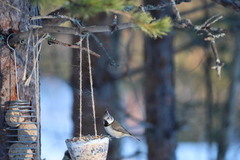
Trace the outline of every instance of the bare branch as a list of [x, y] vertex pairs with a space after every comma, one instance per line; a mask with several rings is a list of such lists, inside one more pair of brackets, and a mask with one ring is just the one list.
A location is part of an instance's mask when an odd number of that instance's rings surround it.
[[175, 11], [176, 16], [176, 20], [179, 21], [182, 19], [179, 12], [178, 8], [176, 6], [175, 0], [171, 0], [171, 1], [173, 5], [173, 7]]
[[[108, 32], [112, 32], [112, 27], [111, 25], [107, 25], [105, 26], [97, 26], [79, 27], [70, 27], [52, 26], [44, 26], [40, 28], [37, 29], [33, 29], [30, 31], [23, 32], [13, 35], [12, 36], [9, 41], [10, 44], [12, 45], [12, 44], [20, 42], [23, 43], [26, 41], [29, 34], [32, 30], [32, 34], [35, 36], [38, 35], [40, 36], [46, 33], [56, 33], [63, 34], [78, 35], [82, 35], [87, 33], [91, 33]], [[117, 29], [114, 30], [121, 30], [129, 28], [135, 28], [136, 26], [135, 24], [130, 22], [130, 23], [117, 24]]]
[[220, 60], [216, 46], [215, 39], [214, 38], [210, 40], [210, 45], [212, 49], [213, 53], [215, 57], [215, 65], [211, 68], [214, 69], [218, 72], [217, 73], [218, 77], [221, 78], [221, 70], [224, 65], [224, 63], [220, 61]]
[[[53, 25], [55, 26], [60, 24], [69, 20], [70, 21], [74, 24], [79, 23], [79, 20], [68, 16], [62, 15], [48, 15], [44, 16], [36, 16], [29, 18], [32, 20], [37, 20], [41, 19], [44, 20], [44, 25], [42, 26], [47, 25]], [[51, 21], [45, 21], [47, 20], [53, 20]], [[55, 24], [52, 23], [55, 22]]]
[[199, 35], [201, 35], [203, 36], [205, 41], [209, 41], [210, 43], [215, 60], [215, 65], [211, 68], [214, 69], [218, 72], [217, 73], [218, 77], [221, 78], [221, 70], [224, 65], [224, 63], [220, 60], [216, 45], [215, 40], [216, 39], [225, 36], [225, 30], [224, 30], [220, 28], [216, 28], [211, 26], [221, 19], [223, 18], [223, 16], [217, 15], [215, 15], [206, 20], [203, 24], [199, 25], [196, 25], [192, 24], [191, 20], [187, 19], [184, 19], [178, 20], [174, 22], [174, 26], [177, 28], [183, 29], [186, 28], [190, 29], [194, 31]]

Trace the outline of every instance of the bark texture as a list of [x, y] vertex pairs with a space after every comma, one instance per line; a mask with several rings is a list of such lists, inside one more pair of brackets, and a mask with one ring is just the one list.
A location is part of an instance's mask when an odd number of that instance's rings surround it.
[[[148, 158], [152, 160], [175, 160], [176, 136], [175, 103], [174, 80], [174, 66], [173, 57], [174, 53], [173, 48], [173, 43], [172, 41], [173, 37], [171, 33], [169, 33], [168, 36], [164, 36], [163, 38], [153, 39], [146, 37], [145, 40], [145, 88], [146, 110], [147, 122], [152, 124], [154, 127], [146, 129], [146, 135], [148, 147]], [[172, 10], [169, 8], [162, 12], [157, 11], [152, 13], [153, 17], [159, 18], [159, 17], [168, 15], [172, 15]], [[158, 5], [159, 2], [155, 1], [153, 5]], [[147, 5], [150, 1], [145, 1]]]
[[[14, 55], [12, 50], [7, 46], [6, 41], [8, 36], [12, 33], [16, 34], [22, 31], [25, 31], [29, 29], [30, 23], [28, 17], [31, 16], [38, 15], [38, 11], [36, 7], [32, 6], [27, 0], [5, 0], [0, 2], [0, 32], [2, 38], [4, 38], [0, 45], [0, 104], [1, 102], [0, 114], [0, 159], [3, 160], [9, 159], [7, 157], [7, 147], [10, 145], [6, 143], [7, 138], [6, 137], [7, 132], [5, 127], [8, 127], [4, 121], [6, 109], [4, 105], [7, 101], [12, 101], [17, 100], [16, 80], [14, 62]], [[24, 70], [26, 49], [26, 44], [17, 44], [11, 47], [14, 47], [16, 52], [16, 63], [18, 76], [17, 77], [17, 81], [19, 89], [19, 98], [22, 99], [31, 101], [32, 105], [35, 106], [36, 100], [35, 94], [34, 75], [31, 81], [29, 86], [24, 86], [24, 82], [22, 79]], [[27, 71], [27, 78], [32, 71], [33, 65], [33, 54], [31, 54], [31, 50], [30, 48], [29, 56], [29, 60]]]
[[213, 130], [214, 132], [213, 123], [213, 109], [214, 105], [213, 98], [213, 91], [211, 75], [211, 71], [210, 69], [212, 65], [212, 59], [210, 53], [206, 50], [205, 49], [206, 58], [204, 68], [205, 79], [204, 80], [206, 92], [205, 91], [206, 95], [205, 101], [206, 107], [206, 118], [205, 125], [206, 139], [209, 144], [210, 147], [213, 141]]
[[238, 117], [237, 119], [238, 113], [237, 108], [238, 106], [237, 101], [238, 103], [238, 98], [240, 91], [240, 85], [239, 81], [240, 77], [240, 34], [239, 30], [240, 26], [239, 24], [236, 24], [236, 26], [234, 30], [235, 40], [235, 46], [236, 46], [234, 55], [233, 56], [233, 72], [231, 72], [231, 84], [229, 89], [228, 98], [225, 106], [224, 107], [222, 114], [222, 124], [221, 128], [219, 132], [218, 147], [218, 151], [217, 160], [223, 160], [226, 158], [226, 154], [228, 147], [229, 149], [230, 143], [236, 142], [235, 139], [237, 131], [236, 130], [236, 124], [238, 121]]

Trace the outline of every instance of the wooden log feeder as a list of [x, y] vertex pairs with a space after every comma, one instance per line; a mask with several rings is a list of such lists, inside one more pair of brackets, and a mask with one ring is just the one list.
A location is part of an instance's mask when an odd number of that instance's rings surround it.
[[[80, 36], [80, 51], [79, 58], [80, 62], [79, 67], [79, 89], [80, 91], [79, 96], [80, 102], [79, 100], [80, 106], [79, 110], [80, 118], [80, 122], [79, 126], [80, 128], [79, 133], [79, 137], [75, 137], [71, 139], [68, 139], [65, 141], [70, 155], [72, 160], [106, 160], [108, 151], [109, 142], [109, 138], [108, 136], [100, 135], [97, 134], [96, 119], [95, 108], [94, 98], [93, 87], [93, 83], [90, 52], [89, 45], [89, 38], [87, 34], [85, 37]], [[91, 93], [91, 98], [93, 117], [94, 127], [94, 131], [95, 135], [91, 135], [83, 136], [82, 133], [82, 92], [83, 94], [82, 85], [82, 64], [83, 66], [82, 59], [82, 43], [84, 38], [86, 38], [87, 49], [88, 57], [89, 76]]]

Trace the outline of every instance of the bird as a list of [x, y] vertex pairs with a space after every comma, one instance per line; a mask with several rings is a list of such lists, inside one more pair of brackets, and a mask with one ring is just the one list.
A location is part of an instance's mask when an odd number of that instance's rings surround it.
[[106, 109], [104, 116], [103, 114], [103, 123], [105, 131], [110, 135], [115, 138], [121, 138], [127, 136], [133, 137], [134, 138], [139, 141], [140, 141], [140, 140], [127, 131], [119, 122], [115, 120], [113, 116], [112, 117]]

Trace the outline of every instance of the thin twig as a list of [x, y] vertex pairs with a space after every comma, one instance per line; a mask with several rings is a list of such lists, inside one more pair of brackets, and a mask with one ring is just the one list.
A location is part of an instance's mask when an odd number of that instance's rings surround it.
[[216, 46], [215, 40], [213, 38], [211, 41], [210, 39], [210, 43], [214, 56], [216, 61], [220, 61], [220, 60]]
[[174, 26], [181, 29], [186, 28], [193, 30], [199, 35], [202, 35], [205, 41], [209, 41], [210, 43], [215, 60], [215, 65], [211, 68], [214, 69], [215, 69], [219, 78], [221, 77], [221, 70], [225, 63], [221, 62], [217, 49], [215, 41], [215, 39], [225, 36], [224, 30], [220, 28], [211, 27], [211, 25], [215, 24], [218, 21], [224, 17], [220, 15], [215, 15], [207, 19], [203, 24], [199, 25], [196, 25], [192, 24], [191, 20], [187, 19], [183, 19], [179, 21], [175, 21], [175, 22]]
[[89, 43], [89, 37], [87, 34], [87, 46], [88, 52], [87, 51], [88, 55], [89, 73], [89, 77], [90, 83], [91, 95], [92, 109], [93, 113], [94, 129], [95, 136], [97, 136], [97, 132], [96, 119], [96, 115], [95, 104], [94, 97], [93, 82], [93, 76], [92, 72], [91, 59], [90, 52], [89, 48], [90, 50]]
[[[78, 49], [80, 49], [80, 46], [78, 45], [70, 44], [63, 42], [60, 41], [55, 39], [50, 39], [47, 41], [51, 44], [55, 44], [60, 45], [67, 47]], [[95, 52], [91, 50], [90, 49], [90, 54], [97, 57], [98, 58], [100, 58], [100, 55]], [[87, 51], [88, 51], [88, 49], [84, 47], [82, 47], [82, 50]]]
[[223, 18], [223, 16], [219, 15], [215, 15], [211, 17], [205, 21], [202, 25], [202, 27], [208, 28], [209, 27], [213, 24], [217, 22], [219, 20]]
[[176, 20], [179, 21], [182, 19], [179, 12], [178, 8], [176, 6], [175, 0], [171, 0], [171, 1], [173, 5], [173, 7], [176, 13], [175, 12], [176, 16]]
[[30, 18], [30, 20], [34, 20], [45, 19], [66, 19], [74, 23], [77, 21], [78, 21], [78, 20], [68, 16], [62, 15], [46, 15], [44, 16], [35, 16]]
[[218, 77], [221, 78], [221, 70], [224, 65], [224, 63], [220, 61], [219, 55], [217, 49], [216, 44], [214, 39], [210, 40], [210, 45], [212, 49], [215, 59], [215, 65], [211, 68], [214, 69], [218, 72], [217, 73]]

